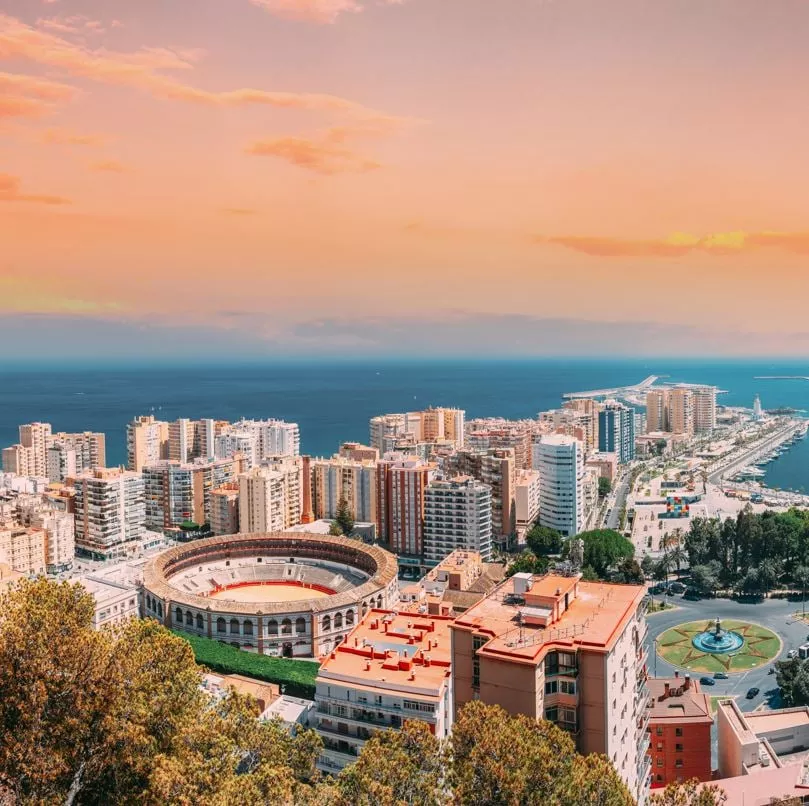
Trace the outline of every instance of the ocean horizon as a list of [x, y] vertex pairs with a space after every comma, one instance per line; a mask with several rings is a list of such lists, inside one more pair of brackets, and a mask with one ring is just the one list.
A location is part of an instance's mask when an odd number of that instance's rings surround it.
[[[525, 359], [439, 359], [371, 358], [335, 360], [304, 359], [242, 362], [238, 364], [183, 362], [118, 364], [83, 362], [18, 366], [0, 364], [0, 447], [16, 443], [18, 425], [36, 420], [50, 422], [57, 431], [103, 431], [107, 438], [107, 464], [125, 464], [125, 426], [134, 416], [152, 413], [164, 419], [211, 417], [226, 419], [275, 417], [300, 424], [302, 453], [331, 456], [343, 441], [368, 442], [368, 420], [375, 414], [444, 405], [464, 408], [468, 416], [535, 417], [539, 411], [560, 406], [562, 394], [634, 384], [653, 374], [667, 381], [712, 384], [724, 390], [717, 400], [723, 405], [751, 407], [758, 393], [765, 408], [791, 407], [803, 411], [809, 410], [809, 380], [757, 380], [759, 375], [809, 375], [809, 359], [639, 358], [559, 358]], [[796, 490], [809, 488], [809, 439], [768, 466], [766, 483]]]

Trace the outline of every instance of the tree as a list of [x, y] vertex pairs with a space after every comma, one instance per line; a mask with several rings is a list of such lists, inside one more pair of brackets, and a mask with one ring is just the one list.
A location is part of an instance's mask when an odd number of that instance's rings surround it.
[[627, 558], [619, 563], [615, 580], [617, 582], [628, 584], [643, 584], [645, 581], [645, 576], [639, 563], [634, 558]]
[[561, 806], [578, 806], [582, 803], [628, 805], [635, 803], [608, 760], [600, 756], [581, 757], [567, 734], [550, 722], [532, 719], [524, 715], [510, 716], [499, 706], [485, 705], [479, 701], [471, 701], [462, 708], [454, 725], [448, 748], [449, 765], [448, 776], [453, 795], [452, 802], [482, 806], [486, 804], [523, 804], [527, 806], [541, 806], [552, 803]]
[[335, 518], [335, 522], [339, 525], [342, 534], [349, 537], [353, 531], [355, 523], [351, 510], [345, 497], [342, 497], [339, 502]]
[[697, 778], [681, 783], [670, 783], [662, 792], [652, 793], [649, 803], [653, 806], [721, 806], [726, 803], [727, 799], [725, 792], [715, 785], [701, 785]]
[[634, 554], [634, 545], [615, 530], [601, 529], [581, 533], [576, 536], [584, 542], [584, 564], [592, 567], [600, 579], [606, 578], [608, 570], [624, 558], [631, 558]]
[[612, 484], [609, 478], [602, 476], [600, 476], [598, 480], [598, 493], [599, 497], [604, 498], [610, 493], [612, 488]]
[[328, 534], [331, 536], [343, 536], [343, 531], [340, 525], [339, 525], [336, 520], [331, 522]]
[[375, 806], [379, 804], [411, 804], [415, 806], [437, 806], [445, 801], [442, 785], [442, 747], [424, 722], [406, 721], [400, 731], [389, 730], [379, 732], [366, 742], [357, 761], [342, 771], [332, 786], [324, 787], [320, 795], [328, 793], [330, 801], [337, 806]]
[[551, 528], [539, 525], [535, 525], [526, 536], [526, 542], [531, 551], [538, 556], [558, 555], [562, 550], [563, 542], [562, 535], [557, 531]]
[[780, 689], [782, 701], [785, 707], [791, 707], [809, 705], [809, 662], [797, 658], [775, 662], [776, 676], [776, 682]]
[[549, 566], [548, 560], [544, 557], [538, 557], [530, 551], [526, 549], [516, 557], [507, 570], [506, 574], [507, 578], [517, 573], [522, 573], [541, 574], [546, 572]]
[[690, 569], [691, 585], [695, 589], [701, 594], [706, 596], [714, 594], [719, 585], [718, 564], [713, 562], [703, 565], [695, 565]]
[[286, 802], [317, 779], [315, 764], [321, 740], [309, 731], [292, 738], [279, 723], [259, 723], [254, 700], [234, 695], [216, 702], [200, 688], [201, 676], [189, 644], [154, 621], [134, 619], [111, 630], [93, 630], [94, 600], [81, 586], [40, 580], [22, 582], [0, 597], [0, 785], [18, 803], [146, 804], [155, 803], [231, 805], [265, 801]]
[[655, 560], [649, 554], [645, 554], [641, 561], [641, 568], [645, 576], [652, 576], [654, 572], [655, 564]]

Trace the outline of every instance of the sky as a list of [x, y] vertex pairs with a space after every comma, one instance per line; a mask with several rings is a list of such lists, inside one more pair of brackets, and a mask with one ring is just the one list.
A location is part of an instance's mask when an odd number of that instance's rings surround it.
[[0, 11], [0, 341], [15, 357], [214, 356], [253, 357], [395, 355], [809, 355], [809, 153], [805, 146], [809, 122], [809, 2], [802, 0], [128, 0], [5, 0]]

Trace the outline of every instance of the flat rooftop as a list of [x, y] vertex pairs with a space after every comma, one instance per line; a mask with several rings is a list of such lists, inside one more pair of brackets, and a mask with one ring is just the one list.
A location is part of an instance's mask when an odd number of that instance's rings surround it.
[[493, 657], [508, 656], [513, 660], [535, 662], [549, 644], [557, 645], [561, 648], [581, 649], [604, 652], [609, 650], [641, 603], [646, 591], [646, 586], [585, 582], [573, 577], [547, 575], [534, 579], [529, 595], [554, 596], [559, 589], [562, 597], [578, 583], [578, 595], [569, 600], [568, 607], [557, 620], [547, 627], [521, 625], [521, 611], [525, 611], [525, 597], [515, 593], [515, 577], [506, 579], [484, 598], [455, 620], [456, 627], [490, 635], [491, 639], [480, 651]]
[[781, 709], [768, 712], [766, 711], [745, 713], [744, 718], [749, 728], [757, 735], [765, 733], [809, 725], [809, 708], [800, 707], [796, 708]]
[[353, 687], [377, 692], [381, 689], [402, 691], [417, 696], [435, 698], [440, 695], [450, 672], [451, 652], [450, 626], [453, 618], [405, 612], [401, 613], [375, 609], [368, 612], [363, 619], [322, 663], [317, 680], [336, 680], [350, 683]]

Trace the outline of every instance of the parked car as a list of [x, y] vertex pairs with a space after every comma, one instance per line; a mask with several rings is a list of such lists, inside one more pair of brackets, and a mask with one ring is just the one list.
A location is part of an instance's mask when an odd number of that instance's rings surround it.
[[798, 657], [798, 650], [796, 649], [792, 649], [788, 651], [787, 656], [789, 659], [793, 659]]
[[715, 685], [715, 680], [710, 677], [704, 676], [700, 678], [700, 684], [703, 685], [711, 686]]
[[720, 672], [718, 672], [713, 675], [713, 679], [720, 680], [725, 680], [729, 679], [729, 677], [726, 673]]
[[683, 599], [691, 601], [698, 601], [702, 599], [700, 592], [695, 589], [687, 589], [683, 595]]
[[760, 688], [754, 687], [748, 690], [746, 694], [746, 699], [754, 699], [760, 692]]
[[669, 586], [669, 592], [677, 594], [685, 592], [686, 587], [683, 583], [679, 582], [672, 582]]

